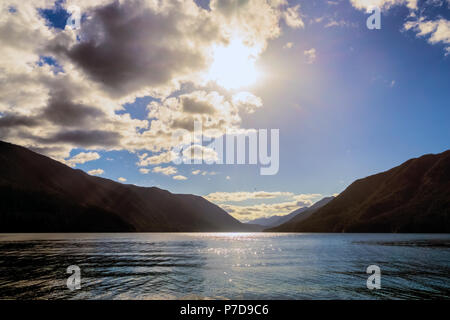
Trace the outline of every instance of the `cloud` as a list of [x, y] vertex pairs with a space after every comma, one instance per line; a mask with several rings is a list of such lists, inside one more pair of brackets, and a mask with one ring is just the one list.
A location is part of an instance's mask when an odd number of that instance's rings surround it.
[[88, 174], [93, 175], [101, 175], [105, 172], [104, 171], [103, 169], [96, 169], [88, 171]]
[[258, 97], [249, 92], [240, 92], [238, 93], [233, 95], [232, 100], [233, 105], [237, 107], [237, 108], [241, 110], [245, 110], [245, 112], [250, 114], [255, 112], [256, 109], [260, 108], [263, 104], [261, 98]]
[[198, 91], [191, 94], [187, 94], [180, 96], [180, 101], [182, 106], [182, 110], [187, 113], [202, 114], [209, 114], [209, 115], [213, 114], [217, 111], [215, 107], [215, 101], [218, 97], [218, 93], [210, 93], [209, 96], [203, 91]]
[[217, 152], [211, 148], [195, 144], [195, 145], [188, 146], [187, 148], [183, 150], [182, 155], [183, 155], [183, 159], [190, 160], [201, 160], [207, 162], [211, 162], [219, 160]]
[[80, 147], [91, 148], [101, 146], [106, 147], [110, 146], [114, 146], [118, 144], [121, 136], [120, 133], [114, 131], [94, 130], [64, 130], [51, 135], [46, 138], [35, 137], [36, 140], [45, 143], [49, 143], [53, 144], [58, 143], [67, 143], [79, 146]]
[[[423, 14], [426, 10], [422, 7], [419, 9], [418, 0], [350, 0], [351, 4], [358, 9], [365, 10], [375, 6], [387, 10], [396, 5], [405, 5], [411, 10], [409, 18], [416, 18], [415, 20], [405, 22], [403, 29], [406, 31], [414, 31], [418, 37], [425, 37], [430, 44], [436, 44], [440, 43], [445, 45], [445, 55], [447, 55], [450, 50], [450, 21], [440, 16], [439, 19], [429, 20], [423, 16], [417, 18], [417, 16]], [[421, 6], [434, 6], [435, 5], [440, 6], [444, 5], [442, 1], [424, 1]]]
[[258, 218], [266, 217], [270, 217], [274, 215], [286, 215], [301, 207], [295, 202], [289, 201], [291, 202], [281, 202], [273, 204], [259, 204], [243, 206], [224, 204], [220, 205], [223, 209], [239, 220], [246, 221], [252, 220]]
[[76, 155], [66, 160], [65, 161], [66, 164], [72, 167], [74, 167], [78, 164], [82, 164], [87, 162], [96, 160], [100, 159], [100, 155], [98, 153], [94, 152], [81, 152]]
[[287, 42], [283, 47], [283, 49], [289, 49], [293, 48], [294, 44], [293, 42]]
[[418, 0], [350, 0], [351, 4], [356, 8], [358, 9], [365, 10], [375, 6], [384, 9], [389, 9], [394, 6], [397, 5], [406, 5], [409, 9], [413, 9], [414, 10], [418, 8]]
[[211, 175], [217, 175], [217, 172], [213, 171], [204, 171], [200, 174], [202, 174], [202, 176]]
[[279, 36], [280, 32], [278, 22], [282, 17], [290, 27], [296, 28], [304, 25], [300, 17], [299, 6], [287, 8], [270, 3], [262, 3], [256, 0], [241, 1], [231, 0], [211, 1], [209, 10], [204, 10], [191, 1], [161, 1], [155, 2], [134, 0], [123, 2], [115, 1], [98, 5], [94, 3], [83, 7], [83, 12], [89, 17], [82, 25], [82, 34], [81, 41], [62, 46], [61, 42], [50, 45], [49, 49], [62, 59], [66, 59], [82, 70], [94, 81], [101, 84], [111, 95], [120, 96], [146, 89], [162, 92], [178, 88], [180, 83], [192, 75], [206, 70], [210, 62], [211, 45], [215, 43], [227, 43], [230, 36], [238, 36], [261, 51], [266, 46], [267, 40]]
[[413, 21], [409, 21], [404, 24], [404, 29], [408, 31], [411, 30], [415, 32], [417, 37], [422, 37], [427, 38], [427, 41], [431, 44], [436, 44], [440, 43], [446, 45], [446, 55], [450, 49], [450, 20], [446, 20], [445, 18], [441, 18], [437, 20], [427, 20], [422, 17], [420, 19]]
[[289, 8], [284, 12], [283, 17], [287, 25], [293, 28], [302, 28], [304, 27], [304, 23], [300, 16], [299, 10], [301, 5], [297, 5]]
[[0, 118], [0, 129], [5, 128], [16, 127], [21, 126], [30, 127], [37, 126], [38, 122], [35, 119], [24, 116], [19, 116], [7, 114], [1, 117]]
[[301, 203], [294, 201], [283, 201], [285, 202], [271, 203], [266, 203], [250, 205], [219, 204], [224, 210], [228, 212], [234, 217], [242, 221], [247, 221], [252, 220], [257, 218], [270, 217], [276, 215], [282, 216], [290, 213], [302, 207], [307, 207], [313, 204], [313, 201], [306, 203]]
[[162, 173], [164, 175], [173, 175], [177, 173], [177, 168], [176, 168], [172, 166], [167, 167], [163, 167], [157, 166], [152, 169], [152, 172], [157, 173]]
[[126, 182], [127, 180], [127, 179], [123, 177], [120, 177], [119, 176], [118, 181], [122, 182]]
[[[86, 1], [65, 1], [58, 4], [63, 10], [72, 4], [77, 5], [85, 18], [79, 30], [54, 28], [41, 14], [43, 9], [55, 10], [55, 2], [46, 0], [27, 1], [3, 0], [0, 6], [0, 40], [3, 46], [0, 60], [0, 139], [26, 146], [61, 161], [70, 155], [71, 150], [81, 147], [90, 150], [123, 150], [153, 153], [142, 161], [151, 164], [166, 163], [169, 150], [180, 143], [172, 141], [172, 133], [177, 130], [186, 130], [192, 133], [194, 120], [201, 120], [205, 128], [222, 132], [227, 128], [239, 128], [241, 124], [240, 112], [253, 112], [262, 105], [260, 98], [246, 92], [247, 100], [232, 101], [228, 94], [220, 94], [205, 83], [205, 74], [213, 62], [214, 47], [228, 45], [237, 39], [253, 53], [256, 60], [266, 48], [269, 41], [281, 35], [280, 21], [284, 19], [287, 25], [294, 28], [303, 27], [299, 6], [289, 7], [284, 0], [261, 1], [257, 0], [211, 0], [208, 10], [198, 7], [193, 0], [179, 1], [168, 0], [154, 1], [135, 0], [127, 1], [102, 0]], [[148, 105], [148, 120], [133, 119], [123, 106], [145, 96], [151, 96], [159, 100]], [[182, 86], [190, 89], [181, 91]]]
[[[275, 215], [285, 215], [301, 207], [309, 207], [324, 196], [320, 194], [296, 194], [289, 192], [272, 192], [259, 191], [255, 192], [217, 192], [209, 194], [204, 198], [217, 204], [236, 218], [245, 221], [263, 217], [269, 217]], [[236, 204], [244, 201], [264, 201], [263, 203], [249, 204]], [[281, 199], [276, 202], [274, 202], [274, 199]], [[270, 199], [270, 203], [265, 202]]]
[[[167, 141], [175, 130], [183, 131], [187, 134], [194, 131], [194, 122], [201, 123], [204, 130], [215, 130], [220, 132], [224, 132], [229, 128], [237, 128], [241, 121], [239, 114], [239, 108], [243, 102], [242, 100], [229, 101], [222, 95], [215, 91], [208, 92], [202, 91], [193, 91], [193, 92], [175, 97], [171, 97], [160, 102], [153, 102], [147, 107], [149, 111], [148, 118], [157, 119], [152, 121], [150, 131], [157, 131], [168, 136]], [[249, 100], [246, 102], [249, 104], [259, 103], [256, 97], [249, 93], [245, 93]], [[251, 107], [247, 110], [258, 106]]]
[[208, 194], [205, 198], [210, 201], [218, 203], [229, 202], [238, 202], [247, 200], [252, 199], [271, 199], [281, 197], [292, 197], [294, 194], [290, 192], [272, 192], [259, 191], [255, 192], [217, 192]]
[[[150, 87], [177, 87], [177, 81], [184, 76], [203, 69], [207, 67], [207, 57], [203, 49], [208, 44], [208, 40], [220, 38], [220, 31], [217, 24], [211, 21], [211, 16], [202, 11], [192, 1], [181, 1], [175, 5], [159, 4], [142, 1], [129, 1], [123, 2], [115, 1], [103, 6], [87, 8], [86, 13], [90, 16], [82, 25], [82, 36], [81, 41], [69, 47], [55, 46], [52, 50], [59, 56], [64, 57], [81, 69], [94, 81], [102, 84], [110, 94], [120, 96], [134, 92]], [[209, 28], [202, 28], [202, 24], [209, 26]]]
[[78, 127], [87, 124], [88, 121], [104, 120], [105, 115], [103, 111], [94, 107], [85, 105], [82, 103], [77, 103], [72, 100], [75, 98], [74, 94], [62, 86], [60, 88], [56, 87], [50, 91], [50, 98], [40, 117], [43, 117], [53, 123], [67, 127]]
[[338, 20], [330, 19], [328, 23], [324, 26], [325, 28], [336, 27], [356, 27], [359, 26], [355, 23], [350, 22], [345, 20]]
[[142, 168], [141, 169], [140, 167], [139, 172], [143, 174], [148, 174], [150, 171], [150, 169]]
[[316, 59], [316, 49], [314, 48], [310, 48], [312, 49], [306, 50], [304, 51], [304, 55], [305, 55], [307, 59], [307, 63], [310, 64], [314, 63]]
[[191, 171], [192, 175], [199, 175], [201, 174], [202, 176], [211, 175], [215, 175], [218, 173], [214, 171], [204, 171], [197, 169], [199, 170], [193, 170], [192, 173]]
[[292, 197], [297, 203], [304, 204], [308, 206], [314, 204], [312, 203], [318, 200], [322, 197], [324, 197], [320, 194], [297, 194], [299, 195], [295, 195]]
[[176, 158], [176, 154], [171, 151], [167, 151], [169, 152], [164, 152], [157, 155], [150, 156], [146, 153], [143, 154], [138, 156], [139, 157], [139, 161], [137, 163], [138, 166], [140, 166], [144, 167], [149, 165], [153, 165], [165, 163], [168, 163], [172, 161]]
[[186, 177], [182, 175], [177, 175], [172, 177], [174, 178], [172, 179], [177, 180], [187, 180], [187, 177]]

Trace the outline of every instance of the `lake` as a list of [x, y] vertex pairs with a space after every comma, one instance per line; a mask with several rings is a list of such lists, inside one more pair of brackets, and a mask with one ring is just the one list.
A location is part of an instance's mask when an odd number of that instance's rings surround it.
[[[0, 299], [450, 299], [450, 234], [327, 234], [243, 233], [130, 233], [124, 234], [0, 234]], [[381, 289], [369, 290], [366, 285], [367, 275], [366, 268], [370, 265], [378, 265], [381, 270]], [[70, 291], [66, 284], [69, 275], [66, 270], [69, 265], [79, 266], [81, 273], [81, 289]]]

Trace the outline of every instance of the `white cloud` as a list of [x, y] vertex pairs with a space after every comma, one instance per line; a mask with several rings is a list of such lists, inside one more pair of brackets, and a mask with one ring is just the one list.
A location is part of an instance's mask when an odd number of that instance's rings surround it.
[[285, 49], [289, 49], [293, 48], [294, 44], [293, 42], [288, 42], [282, 47]]
[[436, 44], [441, 43], [446, 45], [446, 56], [449, 51], [450, 46], [450, 20], [446, 20], [445, 18], [441, 18], [437, 20], [427, 20], [423, 17], [419, 19], [414, 21], [409, 21], [404, 24], [404, 30], [411, 30], [416, 32], [417, 37], [426, 37], [428, 42], [431, 44]]
[[292, 197], [294, 194], [290, 192], [272, 192], [258, 191], [256, 192], [216, 192], [208, 194], [208, 195], [204, 197], [210, 201], [219, 203], [228, 202], [238, 202], [247, 200], [252, 199], [270, 199], [280, 197]]
[[172, 177], [174, 178], [172, 179], [177, 180], [187, 180], [187, 177], [186, 177], [182, 175], [177, 175]]
[[126, 182], [127, 180], [127, 179], [123, 177], [120, 177], [119, 176], [118, 181], [122, 182]]
[[234, 217], [242, 221], [247, 221], [252, 220], [257, 218], [270, 217], [276, 215], [282, 216], [286, 215], [299, 208], [311, 206], [315, 201], [304, 202], [290, 201], [283, 201], [285, 202], [271, 203], [266, 203], [250, 205], [219, 204], [222, 208], [228, 212]]
[[263, 104], [261, 98], [258, 97], [249, 92], [240, 92], [238, 93], [233, 95], [232, 99], [233, 105], [237, 107], [238, 109], [245, 110], [245, 112], [250, 114], [255, 112], [256, 109], [260, 108]]
[[[307, 207], [324, 197], [320, 194], [296, 194], [289, 192], [273, 192], [257, 191], [255, 192], [217, 192], [209, 194], [204, 198], [217, 204], [236, 218], [241, 220], [246, 221], [262, 217], [269, 217], [275, 215], [285, 215], [301, 207]], [[246, 201], [256, 201], [260, 202], [270, 200], [270, 203], [259, 203], [247, 205], [241, 205], [235, 203]], [[276, 202], [274, 202], [274, 199], [281, 199]]]
[[98, 153], [94, 152], [81, 152], [76, 155], [66, 160], [65, 161], [66, 164], [72, 167], [74, 167], [78, 164], [82, 164], [87, 162], [96, 160], [100, 159], [100, 155]]
[[[404, 25], [404, 30], [411, 30], [416, 32], [417, 37], [426, 37], [428, 42], [431, 44], [436, 44], [440, 43], [445, 45], [445, 55], [447, 55], [450, 50], [450, 21], [445, 18], [441, 17], [438, 19], [428, 21], [426, 17], [422, 16], [418, 18], [424, 11], [422, 7], [419, 9], [418, 0], [350, 0], [353, 6], [358, 9], [365, 10], [375, 6], [382, 8], [387, 10], [394, 6], [399, 5], [407, 6], [410, 10], [409, 18], [415, 18], [415, 20], [407, 21]], [[436, 5], [441, 6], [443, 1], [426, 1], [420, 5], [423, 6], [431, 6]]]
[[183, 150], [183, 158], [189, 160], [201, 160], [206, 162], [210, 162], [217, 161], [218, 159], [218, 155], [216, 151], [211, 148], [195, 144], [195, 145], [188, 146], [187, 148]]
[[163, 167], [157, 166], [152, 169], [152, 172], [157, 173], [162, 173], [164, 175], [173, 175], [177, 173], [177, 168], [176, 168], [172, 166], [167, 167]]
[[171, 151], [167, 151], [169, 152], [164, 152], [157, 155], [151, 156], [150, 156], [146, 153], [143, 154], [138, 156], [139, 160], [137, 164], [139, 166], [144, 167], [149, 165], [153, 165], [165, 163], [168, 163], [172, 161], [176, 158], [176, 154]]
[[356, 27], [359, 26], [355, 23], [350, 22], [345, 20], [338, 20], [330, 19], [328, 23], [324, 26], [325, 28], [336, 27]]
[[314, 48], [310, 48], [312, 49], [306, 50], [304, 51], [304, 55], [305, 55], [307, 59], [307, 63], [310, 64], [314, 63], [316, 59], [316, 49]]
[[387, 9], [391, 8], [392, 6], [399, 5], [406, 5], [409, 9], [413, 9], [414, 10], [418, 8], [417, 3], [418, 5], [418, 0], [350, 0], [351, 4], [356, 8], [359, 9], [363, 9], [365, 10], [375, 6], [380, 8]]
[[[179, 133], [178, 136], [189, 136], [194, 130], [194, 124], [196, 121], [202, 124], [203, 130], [208, 131], [214, 130], [223, 133], [229, 128], [238, 128], [241, 121], [239, 114], [239, 109], [243, 99], [234, 100], [237, 105], [229, 101], [222, 95], [215, 91], [208, 92], [204, 91], [193, 91], [193, 92], [175, 97], [171, 97], [160, 102], [155, 101], [149, 104], [148, 108], [149, 112], [148, 117], [156, 120], [152, 121], [150, 130], [142, 135], [144, 137], [153, 138], [153, 132], [158, 132], [158, 137], [164, 137], [157, 142], [167, 148], [181, 142], [171, 140], [174, 133]], [[249, 93], [241, 95], [247, 97], [246, 103], [250, 105], [257, 104], [245, 110], [259, 107], [260, 100]]]
[[202, 174], [202, 176], [211, 175], [217, 175], [217, 172], [213, 171], [204, 171], [200, 174]]
[[205, 171], [207, 170], [203, 171], [198, 169], [196, 170], [191, 171], [192, 175], [200, 175], [204, 176], [209, 175], [215, 175], [218, 173], [214, 171]]
[[323, 196], [320, 194], [300, 194], [292, 196], [294, 197], [292, 198], [299, 203], [303, 203], [309, 206], [310, 205], [314, 202], [320, 199]]
[[286, 10], [283, 15], [284, 21], [285, 19], [286, 24], [292, 28], [302, 28], [304, 27], [304, 23], [299, 13], [300, 5], [296, 5], [296, 6], [291, 7]]
[[139, 172], [143, 174], [148, 174], [150, 171], [150, 169], [145, 168], [141, 168], [140, 167]]
[[103, 169], [96, 169], [88, 171], [88, 174], [93, 175], [101, 175], [105, 172], [104, 171]]

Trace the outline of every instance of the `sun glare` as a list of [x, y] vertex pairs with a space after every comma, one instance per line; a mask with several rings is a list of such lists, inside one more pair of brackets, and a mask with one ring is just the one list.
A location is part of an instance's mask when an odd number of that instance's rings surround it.
[[254, 84], [258, 79], [260, 75], [255, 65], [257, 54], [254, 49], [243, 44], [242, 41], [236, 39], [232, 41], [226, 46], [216, 46], [213, 50], [213, 62], [209, 70], [207, 77], [208, 80], [216, 81], [217, 84], [227, 89], [235, 89], [248, 86]]

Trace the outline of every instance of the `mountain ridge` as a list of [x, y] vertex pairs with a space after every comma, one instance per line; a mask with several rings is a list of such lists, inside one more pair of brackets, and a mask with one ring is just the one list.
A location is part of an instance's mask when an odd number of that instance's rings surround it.
[[248, 221], [247, 223], [251, 223], [256, 224], [267, 227], [274, 227], [284, 223], [285, 222], [291, 219], [296, 215], [304, 211], [308, 210], [309, 207], [302, 207], [300, 208], [295, 210], [286, 215], [282, 216], [283, 215], [276, 215], [264, 218], [259, 218]]
[[[334, 196], [332, 196], [323, 198], [304, 210], [296, 214], [289, 220], [277, 226], [270, 228], [264, 230], [264, 231], [277, 232], [289, 232], [295, 229], [295, 226], [308, 218], [313, 215], [316, 211], [324, 206], [334, 199]], [[293, 213], [299, 210], [297, 209]]]
[[71, 168], [55, 160], [16, 145], [0, 141], [0, 185], [1, 195], [0, 232], [20, 232], [25, 229], [29, 232], [112, 232], [127, 231], [148, 232], [253, 231], [259, 227], [243, 224], [216, 205], [199, 196], [184, 194], [173, 194], [168, 191], [154, 187], [143, 187], [127, 184], [123, 184], [101, 177], [91, 176], [80, 170]]
[[333, 200], [318, 210], [310, 217], [290, 228], [291, 232], [401, 232], [419, 233], [428, 232], [432, 233], [441, 232], [445, 233], [450, 232], [450, 149], [440, 154], [429, 154], [408, 160], [402, 164], [389, 170], [356, 180]]

